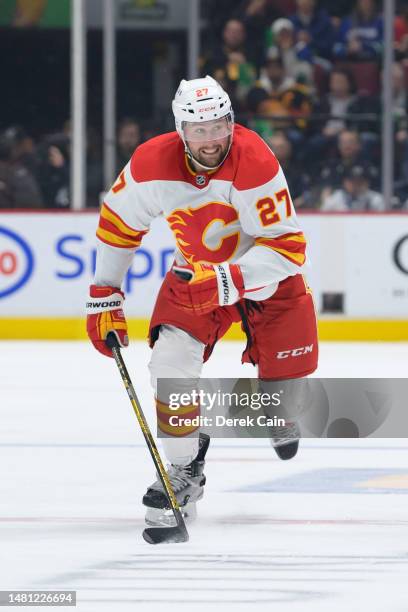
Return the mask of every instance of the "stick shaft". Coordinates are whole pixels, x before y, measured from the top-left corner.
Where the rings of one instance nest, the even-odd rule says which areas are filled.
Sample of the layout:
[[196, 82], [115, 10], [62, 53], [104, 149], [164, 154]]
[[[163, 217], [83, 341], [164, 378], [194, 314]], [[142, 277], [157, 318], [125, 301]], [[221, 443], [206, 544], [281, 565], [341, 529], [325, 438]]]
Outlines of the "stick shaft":
[[181, 513], [178, 503], [156, 445], [145, 417], [136, 393], [133, 386], [125, 364], [119, 347], [113, 346], [112, 352], [127, 392], [134, 411], [144, 436], [150, 453], [156, 468], [160, 480], [168, 498], [172, 510], [175, 516], [177, 523], [185, 528], [184, 520]]

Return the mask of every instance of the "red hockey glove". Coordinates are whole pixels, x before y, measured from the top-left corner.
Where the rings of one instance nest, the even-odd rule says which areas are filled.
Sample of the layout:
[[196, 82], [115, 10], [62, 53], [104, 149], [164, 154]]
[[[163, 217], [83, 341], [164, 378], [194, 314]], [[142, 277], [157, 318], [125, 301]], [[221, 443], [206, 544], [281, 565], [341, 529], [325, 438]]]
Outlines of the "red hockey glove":
[[123, 293], [120, 289], [112, 287], [91, 285], [90, 290], [90, 296], [86, 304], [87, 318], [87, 332], [89, 337], [95, 348], [103, 354], [112, 357], [112, 352], [106, 345], [105, 341], [109, 332], [114, 332], [121, 347], [125, 347], [129, 345], [126, 320], [122, 308], [123, 302], [125, 298]]
[[173, 266], [172, 271], [180, 280], [172, 284], [171, 290], [174, 297], [174, 303], [179, 307], [193, 314], [204, 315], [220, 306], [232, 305], [240, 299], [244, 292], [244, 282], [239, 265], [225, 263], [217, 265], [201, 264], [196, 264], [181, 266]]

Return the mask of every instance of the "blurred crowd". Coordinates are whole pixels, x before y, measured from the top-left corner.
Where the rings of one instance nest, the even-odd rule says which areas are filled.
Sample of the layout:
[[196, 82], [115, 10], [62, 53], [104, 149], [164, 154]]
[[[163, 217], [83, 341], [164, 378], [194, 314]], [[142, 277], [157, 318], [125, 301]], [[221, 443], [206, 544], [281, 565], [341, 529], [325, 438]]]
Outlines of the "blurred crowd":
[[[36, 141], [20, 126], [11, 126], [0, 134], [0, 209], [35, 208], [61, 209], [70, 208], [70, 152], [71, 130], [70, 122], [68, 120], [59, 132], [48, 135]], [[103, 167], [100, 136], [96, 129], [88, 128], [87, 137], [86, 166], [86, 207], [99, 207], [104, 188]], [[129, 160], [136, 147], [152, 135], [146, 130], [143, 134], [139, 123], [133, 118], [124, 118], [119, 122], [117, 134], [116, 173], [118, 174]]]
[[[365, 210], [382, 211], [387, 207], [381, 194], [381, 159], [383, 28], [382, 4], [374, 0], [247, 0], [207, 0], [203, 3], [207, 22], [211, 24], [203, 34], [200, 75], [213, 75], [230, 94], [237, 120], [258, 132], [276, 154], [284, 170], [296, 206], [327, 211]], [[59, 132], [35, 141], [19, 126], [11, 126], [0, 135], [0, 208], [44, 207], [49, 208], [69, 208], [70, 144], [70, 126], [68, 121]], [[395, 143], [393, 208], [408, 209], [408, 3], [398, 4], [394, 28], [395, 59], [391, 73], [394, 101], [393, 111]], [[98, 206], [103, 186], [100, 135], [90, 128], [87, 137], [87, 207]], [[117, 171], [127, 162], [135, 147], [152, 134], [141, 126], [133, 117], [119, 121], [117, 137]]]
[[[284, 169], [296, 205], [328, 211], [367, 210], [381, 211], [386, 208], [381, 193], [381, 161], [383, 30], [382, 3], [372, 0], [281, 0], [247, 0], [241, 1], [215, 0], [209, 9], [214, 37], [209, 37], [202, 57], [201, 74], [210, 74], [220, 81], [230, 94], [238, 120], [255, 130], [268, 142]], [[408, 1], [398, 3], [394, 29], [395, 59], [390, 77], [393, 85], [395, 138], [394, 201], [390, 203], [393, 207], [408, 208]]]

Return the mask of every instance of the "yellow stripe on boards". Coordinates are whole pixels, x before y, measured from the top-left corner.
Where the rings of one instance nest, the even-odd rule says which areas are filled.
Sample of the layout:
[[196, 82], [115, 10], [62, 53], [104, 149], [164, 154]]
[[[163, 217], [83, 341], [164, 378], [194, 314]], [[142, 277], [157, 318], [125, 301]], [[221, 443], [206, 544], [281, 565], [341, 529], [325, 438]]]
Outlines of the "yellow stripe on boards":
[[[319, 330], [319, 340], [327, 341], [408, 341], [408, 320], [391, 320], [383, 319], [379, 320], [331, 319], [321, 319], [318, 324]], [[0, 339], [7, 340], [83, 340], [87, 339], [85, 319], [77, 318], [0, 318]], [[129, 338], [144, 340], [148, 338], [149, 319], [128, 319]], [[243, 340], [244, 336], [239, 324], [234, 324], [224, 338], [231, 340]]]

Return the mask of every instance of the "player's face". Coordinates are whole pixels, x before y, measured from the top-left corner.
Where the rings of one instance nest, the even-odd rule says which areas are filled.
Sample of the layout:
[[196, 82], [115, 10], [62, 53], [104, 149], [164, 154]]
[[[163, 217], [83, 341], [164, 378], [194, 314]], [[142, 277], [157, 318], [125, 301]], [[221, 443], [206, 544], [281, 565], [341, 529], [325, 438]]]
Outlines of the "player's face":
[[184, 126], [184, 135], [189, 149], [195, 160], [207, 167], [216, 167], [223, 161], [228, 150], [232, 130], [230, 123], [227, 118], [220, 118], [222, 119], [199, 123], [186, 123]]

